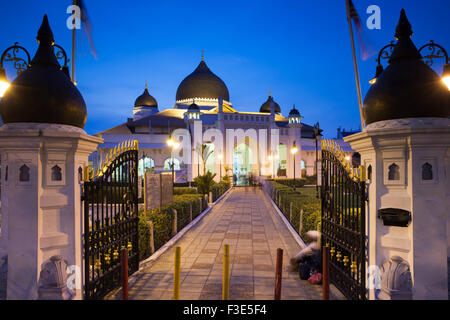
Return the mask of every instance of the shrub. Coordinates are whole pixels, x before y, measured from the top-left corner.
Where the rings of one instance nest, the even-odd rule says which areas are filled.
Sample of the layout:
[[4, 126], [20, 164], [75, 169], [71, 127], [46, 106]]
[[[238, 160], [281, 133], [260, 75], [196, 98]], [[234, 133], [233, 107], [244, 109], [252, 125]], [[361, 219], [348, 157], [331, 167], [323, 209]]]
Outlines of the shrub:
[[138, 237], [139, 245], [139, 261], [146, 259], [150, 254], [149, 245], [150, 231], [146, 218], [143, 214], [140, 214], [139, 217], [138, 231], [139, 235]]
[[187, 187], [174, 187], [174, 190], [173, 194], [176, 195], [191, 194], [195, 194], [197, 193], [197, 189], [192, 187], [191, 188]]
[[231, 185], [230, 182], [223, 181], [213, 185], [211, 188], [212, 196], [212, 202], [216, 201], [221, 196], [229, 189]]
[[303, 209], [303, 215], [302, 219], [303, 227], [300, 236], [304, 239], [306, 232], [313, 230], [317, 230], [318, 223], [320, 223], [321, 213], [321, 203], [320, 199], [316, 198], [316, 193], [315, 188], [301, 188], [299, 192], [292, 192], [292, 188], [275, 181], [268, 181], [270, 184], [273, 191], [272, 196], [278, 206], [278, 198], [281, 194], [281, 202], [279, 205], [280, 209], [287, 219], [289, 220], [290, 201], [293, 203], [293, 208], [291, 224], [298, 233], [300, 210]]
[[[280, 178], [276, 178], [278, 179], [271, 179], [271, 181], [275, 181], [276, 182], [290, 187], [294, 187], [294, 179]], [[296, 188], [300, 188], [304, 187], [306, 183], [306, 179], [302, 178], [298, 178], [300, 179], [295, 179], [295, 186]]]
[[139, 256], [140, 260], [147, 258], [150, 254], [148, 245], [150, 233], [149, 232], [148, 221], [152, 221], [154, 228], [154, 238], [155, 250], [157, 250], [161, 247], [172, 237], [173, 217], [173, 209], [177, 210], [177, 230], [180, 230], [190, 223], [190, 204], [192, 204], [192, 219], [194, 219], [208, 207], [206, 201], [202, 200], [202, 207], [200, 207], [200, 198], [204, 199], [202, 194], [184, 194], [182, 195], [174, 195], [173, 202], [163, 207], [144, 212], [142, 211], [140, 215], [139, 226]]
[[212, 174], [209, 170], [205, 175], [199, 176], [195, 178], [195, 182], [197, 183], [197, 189], [200, 194], [209, 194], [210, 191], [215, 182], [214, 181], [215, 174]]

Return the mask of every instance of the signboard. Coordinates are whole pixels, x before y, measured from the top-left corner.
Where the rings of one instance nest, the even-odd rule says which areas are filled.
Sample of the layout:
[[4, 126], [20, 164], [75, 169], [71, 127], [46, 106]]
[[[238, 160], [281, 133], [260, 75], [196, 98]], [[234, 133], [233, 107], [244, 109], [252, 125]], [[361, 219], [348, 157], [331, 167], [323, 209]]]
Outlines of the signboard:
[[145, 173], [144, 180], [144, 204], [145, 210], [151, 210], [168, 204], [173, 201], [173, 187], [172, 178], [171, 174], [158, 174], [152, 173], [149, 171]]
[[160, 174], [161, 178], [161, 206], [164, 206], [172, 202], [173, 202], [173, 183], [172, 176], [171, 174], [163, 173], [164, 174]]

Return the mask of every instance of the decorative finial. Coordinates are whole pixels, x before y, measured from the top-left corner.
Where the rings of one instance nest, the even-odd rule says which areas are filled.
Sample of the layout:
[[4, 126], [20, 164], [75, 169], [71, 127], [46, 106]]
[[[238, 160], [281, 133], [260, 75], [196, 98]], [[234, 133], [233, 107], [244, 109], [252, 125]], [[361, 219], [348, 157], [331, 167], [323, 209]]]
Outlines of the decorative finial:
[[147, 84], [147, 80], [145, 80], [145, 89], [148, 89]]
[[51, 44], [51, 46], [54, 42], [53, 34], [50, 28], [47, 15], [46, 13], [43, 18], [43, 20], [39, 30], [37, 36], [36, 40], [40, 43], [45, 44]]
[[204, 61], [204, 52], [206, 51], [202, 50], [201, 51], [202, 55], [201, 58], [202, 60], [200, 61]]
[[269, 86], [269, 97], [271, 97], [271, 90]]
[[400, 39], [402, 37], [411, 37], [413, 33], [411, 25], [406, 16], [405, 10], [403, 9], [402, 8], [400, 18], [398, 24], [396, 28], [396, 32], [395, 37], [396, 39]]

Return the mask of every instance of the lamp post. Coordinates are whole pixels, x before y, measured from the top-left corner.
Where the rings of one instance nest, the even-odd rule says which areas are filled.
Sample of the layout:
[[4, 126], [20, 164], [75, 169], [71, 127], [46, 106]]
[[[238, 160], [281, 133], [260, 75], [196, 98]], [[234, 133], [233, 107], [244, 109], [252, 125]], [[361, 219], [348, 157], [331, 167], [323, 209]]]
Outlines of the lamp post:
[[[4, 62], [13, 62], [13, 65], [16, 70], [17, 76], [22, 72], [28, 69], [31, 65], [31, 61], [29, 52], [23, 47], [18, 44], [16, 41], [13, 46], [8, 47], [2, 54], [0, 58], [0, 99], [9, 87], [10, 83], [7, 78], [6, 73], [4, 66]], [[60, 46], [56, 44], [51, 44], [56, 50], [55, 55], [58, 60], [63, 59], [65, 64], [60, 68], [70, 79], [69, 71], [67, 63], [69, 62], [67, 55], [64, 49]], [[21, 57], [21, 52], [25, 53], [25, 58]]]
[[220, 176], [220, 181], [218, 182], [222, 181], [222, 163], [223, 155], [221, 152], [218, 156], [218, 157], [220, 161], [220, 170], [219, 168]]
[[[434, 59], [445, 58], [445, 63], [443, 69], [442, 80], [450, 90], [450, 68], [449, 57], [447, 51], [441, 46], [435, 43], [432, 40], [427, 44], [424, 45], [418, 50], [421, 55], [424, 49], [428, 48], [428, 54], [422, 55], [422, 59], [427, 65], [431, 67], [434, 63]], [[371, 84], [375, 84], [381, 74], [384, 70], [383, 66], [381, 63], [381, 59], [390, 59], [396, 45], [393, 40], [392, 42], [381, 49], [378, 55], [377, 61], [377, 65], [375, 77], [368, 82]]]
[[293, 181], [294, 179], [293, 184], [294, 192], [296, 189], [296, 172], [295, 159], [295, 155], [298, 151], [298, 148], [296, 147], [296, 143], [294, 140], [293, 145], [290, 151], [293, 156], [293, 168], [294, 170]]
[[321, 130], [319, 126], [319, 122], [317, 122], [314, 127], [315, 148], [316, 154], [315, 168], [316, 180], [316, 196], [318, 199], [318, 187], [317, 182], [318, 176], [317, 178], [318, 170], [318, 139], [320, 139], [322, 137], [321, 132]]
[[171, 165], [172, 175], [173, 189], [174, 187], [175, 182], [174, 173], [174, 159], [173, 152], [179, 148], [180, 147], [180, 143], [177, 141], [171, 138], [170, 137], [167, 141], [167, 145], [171, 148]]

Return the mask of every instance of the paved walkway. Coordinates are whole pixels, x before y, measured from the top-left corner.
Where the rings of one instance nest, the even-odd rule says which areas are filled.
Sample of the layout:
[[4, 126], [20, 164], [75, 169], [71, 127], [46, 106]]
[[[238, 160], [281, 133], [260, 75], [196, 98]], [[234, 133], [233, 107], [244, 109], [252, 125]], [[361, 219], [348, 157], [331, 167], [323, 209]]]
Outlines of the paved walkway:
[[[301, 249], [272, 206], [266, 195], [260, 189], [246, 188], [235, 188], [205, 217], [185, 234], [175, 245], [181, 247], [181, 288], [180, 299], [185, 300], [220, 300], [222, 289], [222, 246], [229, 243], [231, 260], [230, 299], [253, 299], [272, 300], [274, 292], [274, 280], [276, 256], [276, 249], [281, 247], [284, 251], [283, 264], [282, 299], [297, 300], [306, 300], [321, 299], [321, 286], [314, 286], [305, 281], [300, 280], [297, 273], [288, 271], [289, 259]], [[137, 274], [135, 282], [129, 284], [129, 299], [172, 299], [173, 289], [174, 247], [159, 257], [155, 263]], [[115, 297], [121, 296], [119, 291]]]

